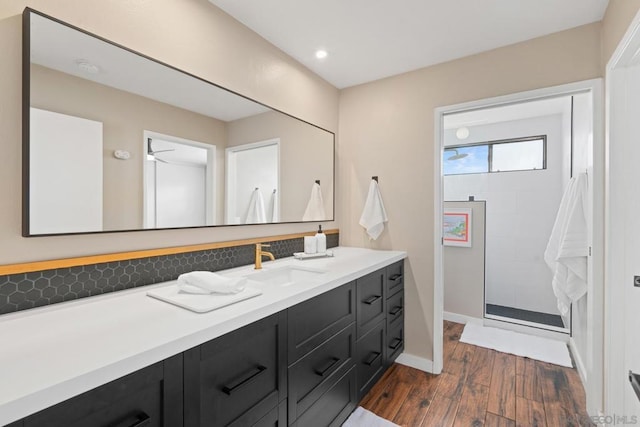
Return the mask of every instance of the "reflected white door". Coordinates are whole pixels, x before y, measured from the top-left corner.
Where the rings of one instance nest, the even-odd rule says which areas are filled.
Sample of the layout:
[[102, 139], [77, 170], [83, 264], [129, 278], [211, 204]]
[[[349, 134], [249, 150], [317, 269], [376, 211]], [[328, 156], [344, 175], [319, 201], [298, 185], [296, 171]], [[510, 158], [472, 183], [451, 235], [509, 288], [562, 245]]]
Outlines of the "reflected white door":
[[241, 224], [246, 222], [251, 197], [256, 189], [261, 192], [264, 203], [266, 222], [278, 222], [279, 203], [282, 195], [279, 186], [279, 139], [266, 141], [227, 148], [226, 215], [226, 224]]
[[155, 201], [156, 205], [156, 227], [161, 228], [199, 226], [206, 226], [205, 186], [206, 168], [201, 165], [186, 165], [162, 163], [155, 161], [156, 183]]
[[99, 231], [103, 230], [103, 124], [99, 122], [43, 110], [31, 108], [30, 117], [30, 180], [29, 186], [30, 208], [30, 234], [37, 234]]

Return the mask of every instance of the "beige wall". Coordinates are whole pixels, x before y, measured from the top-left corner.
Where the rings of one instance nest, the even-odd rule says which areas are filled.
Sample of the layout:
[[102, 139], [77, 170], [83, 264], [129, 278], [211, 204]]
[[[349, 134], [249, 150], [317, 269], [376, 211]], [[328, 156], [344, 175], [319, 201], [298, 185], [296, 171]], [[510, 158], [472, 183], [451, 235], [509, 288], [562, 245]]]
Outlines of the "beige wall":
[[[433, 167], [434, 163], [434, 111], [436, 107], [593, 78], [600, 77], [600, 23], [595, 23], [521, 43], [351, 88], [341, 91], [338, 155], [338, 216], [341, 220], [341, 244], [385, 249], [407, 249], [409, 256], [406, 271], [406, 352], [432, 360], [433, 322], [433, 242], [440, 237], [434, 235]], [[371, 175], [379, 175], [381, 190], [389, 218], [385, 231], [377, 241], [369, 242], [358, 222]]]
[[445, 312], [481, 319], [484, 317], [485, 259], [485, 223], [486, 201], [462, 202], [444, 201], [444, 208], [472, 209], [471, 247], [465, 247], [445, 246], [443, 250], [444, 305]]
[[602, 22], [602, 68], [604, 73], [605, 67], [634, 17], [640, 8], [640, 0], [610, 0]]
[[[1, 0], [0, 5], [0, 50], [3, 56], [0, 66], [0, 138], [3, 145], [3, 154], [0, 158], [0, 198], [2, 205], [0, 212], [0, 265], [21, 262], [227, 240], [315, 230], [316, 224], [269, 225], [182, 230], [149, 231], [129, 233], [27, 238], [21, 237], [21, 38], [21, 12], [28, 6], [201, 77], [332, 131], [337, 129], [338, 90], [205, 0], [104, 1], [100, 0], [65, 1], [35, 0]], [[339, 225], [334, 222], [325, 225], [329, 228]], [[167, 23], [171, 23], [171, 30], [167, 32]]]
[[[104, 208], [103, 225], [104, 230], [143, 229], [143, 162], [146, 158], [143, 142], [144, 130], [215, 145], [217, 152], [216, 178], [218, 202], [217, 218], [223, 218], [222, 204], [224, 199], [224, 153], [226, 137], [226, 128], [224, 122], [150, 99], [37, 65], [31, 65], [31, 106], [60, 113], [103, 122], [103, 169], [104, 173], [103, 204]], [[117, 149], [130, 151], [131, 159], [124, 161], [114, 158], [113, 153]]]
[[326, 215], [330, 218], [333, 212], [333, 187], [334, 139], [332, 134], [277, 112], [269, 112], [227, 123], [228, 147], [263, 141], [274, 138], [280, 138], [280, 180], [281, 208], [280, 215], [281, 221], [301, 221], [305, 211], [315, 180], [320, 180]]

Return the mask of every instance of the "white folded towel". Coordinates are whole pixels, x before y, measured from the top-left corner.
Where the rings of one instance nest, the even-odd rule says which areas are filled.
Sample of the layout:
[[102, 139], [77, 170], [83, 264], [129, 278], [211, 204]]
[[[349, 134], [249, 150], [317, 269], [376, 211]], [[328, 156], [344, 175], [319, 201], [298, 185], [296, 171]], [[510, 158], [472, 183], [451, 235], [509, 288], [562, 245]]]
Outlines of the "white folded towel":
[[235, 294], [244, 291], [247, 278], [243, 277], [233, 278], [225, 277], [215, 273], [207, 271], [195, 271], [182, 274], [178, 277], [177, 285], [180, 290], [187, 293], [198, 294], [210, 294], [214, 293], [225, 294]]
[[325, 220], [326, 218], [323, 199], [320, 185], [318, 183], [314, 183], [311, 190], [311, 194], [305, 211], [302, 220], [305, 221], [314, 221]]
[[369, 188], [368, 194], [362, 214], [359, 223], [361, 226], [365, 228], [371, 240], [376, 240], [380, 235], [384, 229], [384, 223], [388, 221], [387, 215], [384, 206], [377, 181], [372, 178]]
[[587, 290], [588, 254], [588, 229], [586, 219], [586, 199], [588, 183], [588, 177], [584, 172], [571, 179], [563, 197], [560, 206], [544, 256], [545, 261], [553, 273], [552, 288], [558, 300], [558, 309], [563, 316], [567, 315], [571, 303], [576, 301], [586, 294]]
[[261, 192], [257, 187], [252, 193], [245, 223], [249, 224], [262, 223], [266, 223], [266, 217], [263, 197]]

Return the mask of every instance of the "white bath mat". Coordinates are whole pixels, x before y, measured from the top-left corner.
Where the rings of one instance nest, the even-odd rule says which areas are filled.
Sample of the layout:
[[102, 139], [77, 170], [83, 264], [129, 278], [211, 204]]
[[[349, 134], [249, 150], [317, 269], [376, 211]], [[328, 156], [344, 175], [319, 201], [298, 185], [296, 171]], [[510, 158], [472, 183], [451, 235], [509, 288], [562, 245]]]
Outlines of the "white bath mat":
[[460, 341], [461, 342], [492, 349], [502, 352], [525, 357], [567, 367], [572, 367], [572, 363], [566, 343], [559, 341], [496, 328], [488, 327], [473, 323], [467, 323], [464, 328]]
[[349, 417], [342, 425], [342, 427], [399, 427], [399, 426], [385, 419], [380, 417], [365, 409], [359, 406], [355, 410]]

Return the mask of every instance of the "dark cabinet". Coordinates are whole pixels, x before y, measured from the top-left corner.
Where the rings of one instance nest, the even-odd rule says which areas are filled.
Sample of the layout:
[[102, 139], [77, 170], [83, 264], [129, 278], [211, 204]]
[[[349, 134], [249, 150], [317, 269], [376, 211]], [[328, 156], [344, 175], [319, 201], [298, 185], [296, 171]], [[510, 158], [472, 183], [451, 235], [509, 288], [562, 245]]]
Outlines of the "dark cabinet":
[[157, 363], [94, 389], [23, 419], [25, 427], [45, 426], [50, 427], [120, 427], [164, 427], [183, 426], [182, 387], [182, 376], [183, 358], [181, 354]]
[[363, 397], [384, 372], [385, 366], [385, 360], [386, 326], [383, 318], [378, 324], [357, 342], [357, 374], [358, 394], [359, 398]]
[[404, 289], [404, 261], [399, 261], [386, 267], [386, 271], [387, 279], [386, 284], [387, 296], [389, 297], [400, 291]]
[[184, 353], [184, 377], [185, 427], [245, 425], [254, 425], [286, 397], [286, 367], [284, 355], [286, 348], [286, 312], [282, 312], [253, 323], [188, 351]]
[[357, 400], [356, 381], [356, 369], [353, 367], [342, 375], [336, 376], [327, 391], [322, 394], [307, 411], [306, 411], [292, 424], [297, 427], [336, 427], [341, 426], [351, 412], [355, 409]]
[[331, 386], [332, 377], [353, 367], [355, 336], [355, 325], [353, 321], [349, 326], [297, 361], [289, 367], [289, 418], [294, 420], [305, 411], [327, 391]]
[[404, 261], [400, 261], [386, 267], [386, 287], [387, 291], [386, 318], [387, 324], [386, 339], [384, 351], [385, 357], [385, 365], [388, 366], [401, 354], [404, 349]]
[[307, 353], [355, 321], [355, 283], [351, 282], [296, 305], [288, 309], [288, 359], [290, 364], [297, 360], [303, 355]]
[[289, 425], [304, 427], [340, 426], [356, 406], [358, 401], [373, 385], [404, 349], [404, 263], [400, 261], [382, 269], [172, 357], [106, 384], [11, 424], [7, 427], [179, 427], [232, 426], [283, 427]]
[[356, 280], [357, 316], [357, 334], [358, 338], [364, 335], [383, 319], [385, 315], [384, 309], [386, 294], [385, 285], [385, 270], [381, 269]]

